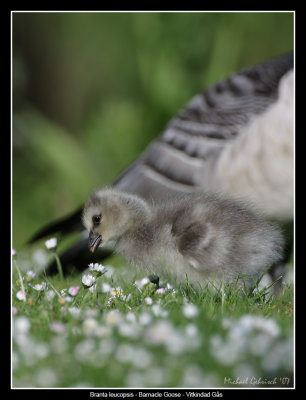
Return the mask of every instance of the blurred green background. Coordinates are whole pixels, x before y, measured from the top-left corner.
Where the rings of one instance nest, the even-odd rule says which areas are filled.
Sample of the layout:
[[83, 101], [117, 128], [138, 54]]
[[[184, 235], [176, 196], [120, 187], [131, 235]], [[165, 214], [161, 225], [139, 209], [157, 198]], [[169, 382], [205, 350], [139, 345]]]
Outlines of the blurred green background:
[[13, 245], [17, 250], [42, 226], [73, 211], [82, 204], [93, 187], [109, 184], [144, 150], [148, 143], [160, 133], [165, 125], [192, 96], [232, 73], [293, 49], [294, 31], [294, 16], [292, 12], [275, 13], [53, 13], [13, 12], [12, 17], [13, 39], [12, 43], [13, 91], [13, 170], [12, 179], [13, 201]]

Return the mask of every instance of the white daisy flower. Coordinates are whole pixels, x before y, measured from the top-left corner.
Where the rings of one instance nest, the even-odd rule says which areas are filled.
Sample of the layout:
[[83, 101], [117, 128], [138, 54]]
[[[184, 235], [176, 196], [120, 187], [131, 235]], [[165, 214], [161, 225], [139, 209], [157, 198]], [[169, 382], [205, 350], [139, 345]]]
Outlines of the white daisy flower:
[[170, 336], [170, 339], [174, 333], [174, 328], [172, 324], [168, 321], [160, 320], [153, 325], [149, 326], [146, 330], [144, 335], [147, 342], [151, 344], [165, 344]]
[[139, 324], [143, 326], [146, 326], [151, 324], [152, 320], [152, 315], [147, 312], [142, 312], [139, 316]]
[[144, 300], [144, 302], [148, 305], [152, 305], [153, 303], [153, 301], [151, 297], [146, 297]]
[[55, 333], [64, 333], [66, 330], [66, 325], [63, 323], [58, 321], [54, 321], [49, 324], [49, 326], [51, 331]]
[[42, 249], [38, 249], [33, 253], [32, 258], [33, 262], [36, 264], [40, 266], [44, 266], [48, 263], [49, 259], [49, 254], [46, 250]]
[[142, 289], [150, 283], [150, 281], [148, 277], [145, 277], [140, 280], [136, 280], [135, 282], [135, 286], [140, 290]]
[[131, 323], [134, 324], [137, 322], [136, 315], [132, 312], [128, 312], [126, 315], [126, 320]]
[[102, 293], [106, 293], [110, 292], [112, 288], [111, 287], [108, 283], [103, 282], [102, 287]]
[[34, 271], [30, 270], [26, 272], [26, 280], [29, 281], [30, 281], [35, 278], [36, 274]]
[[185, 317], [191, 319], [191, 318], [195, 318], [199, 313], [198, 307], [195, 305], [191, 303], [185, 303], [183, 307], [183, 313]]
[[45, 245], [49, 250], [56, 249], [57, 245], [57, 240], [56, 238], [52, 238], [48, 240], [45, 243]]
[[52, 301], [55, 295], [55, 294], [54, 290], [49, 290], [46, 292], [46, 296], [48, 301]]
[[31, 287], [35, 290], [38, 291], [43, 291], [45, 290], [47, 285], [46, 286], [46, 282], [42, 282], [41, 284], [37, 284]]
[[53, 387], [57, 384], [58, 380], [58, 377], [56, 373], [53, 369], [49, 368], [41, 368], [37, 373], [35, 378], [37, 383], [39, 384], [37, 385], [42, 387], [46, 386], [49, 387]]
[[98, 323], [96, 319], [92, 318], [86, 318], [83, 323], [83, 331], [85, 335], [89, 335], [94, 333], [95, 329], [98, 327]]
[[68, 307], [68, 310], [69, 312], [72, 316], [73, 317], [76, 319], [78, 319], [81, 315], [81, 310], [79, 308], [75, 307]]
[[22, 316], [18, 317], [17, 316], [15, 320], [14, 321], [14, 328], [13, 330], [14, 334], [26, 334], [28, 333], [31, 326], [30, 320], [26, 317]]
[[157, 317], [159, 317], [166, 318], [168, 315], [168, 311], [161, 308], [162, 307], [158, 304], [154, 304], [151, 309], [152, 309], [153, 314]]
[[99, 276], [103, 275], [108, 270], [105, 267], [100, 264], [96, 263], [93, 263], [89, 264], [89, 269], [94, 275]]
[[75, 296], [78, 294], [80, 288], [78, 287], [80, 286], [71, 286], [68, 290], [69, 295], [74, 297]]
[[16, 294], [17, 299], [21, 301], [24, 301], [26, 298], [26, 294], [23, 290], [19, 290]]
[[83, 285], [87, 287], [91, 287], [96, 281], [96, 278], [90, 274], [84, 274], [82, 277], [82, 281]]
[[118, 310], [111, 310], [105, 314], [105, 321], [107, 325], [114, 326], [118, 326], [122, 321], [122, 316]]

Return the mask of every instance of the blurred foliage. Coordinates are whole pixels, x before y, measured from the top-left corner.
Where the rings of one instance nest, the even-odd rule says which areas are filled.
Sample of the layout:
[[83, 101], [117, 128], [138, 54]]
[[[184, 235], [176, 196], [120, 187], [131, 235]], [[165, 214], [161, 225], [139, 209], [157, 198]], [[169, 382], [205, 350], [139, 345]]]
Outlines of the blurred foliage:
[[221, 79], [239, 70], [291, 50], [293, 46], [294, 16], [292, 12], [243, 13], [82, 13], [51, 13], [13, 12], [13, 244], [15, 248], [21, 247], [37, 229], [57, 218], [65, 215], [81, 205], [92, 188], [112, 183], [119, 173], [133, 161], [154, 137], [159, 134], [165, 125], [191, 97]]

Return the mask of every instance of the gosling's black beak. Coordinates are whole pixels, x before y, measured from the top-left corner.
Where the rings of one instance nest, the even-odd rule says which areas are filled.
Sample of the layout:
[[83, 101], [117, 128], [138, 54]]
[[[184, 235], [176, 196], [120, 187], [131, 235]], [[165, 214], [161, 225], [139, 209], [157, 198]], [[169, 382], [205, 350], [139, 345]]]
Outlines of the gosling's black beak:
[[89, 250], [93, 253], [100, 244], [101, 244], [102, 240], [102, 236], [99, 234], [97, 234], [92, 231], [90, 231], [88, 241], [88, 246]]

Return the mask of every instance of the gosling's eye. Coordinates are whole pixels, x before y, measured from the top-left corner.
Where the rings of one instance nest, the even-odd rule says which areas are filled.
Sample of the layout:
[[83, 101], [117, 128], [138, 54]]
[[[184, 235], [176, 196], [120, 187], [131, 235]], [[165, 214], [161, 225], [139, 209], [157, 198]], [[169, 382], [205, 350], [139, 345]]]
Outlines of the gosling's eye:
[[92, 218], [93, 224], [94, 226], [98, 226], [100, 223], [101, 219], [101, 215], [94, 215]]

